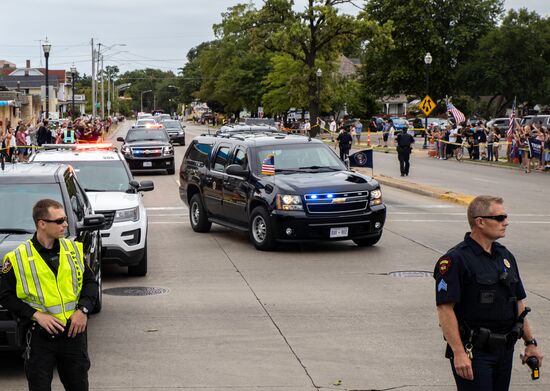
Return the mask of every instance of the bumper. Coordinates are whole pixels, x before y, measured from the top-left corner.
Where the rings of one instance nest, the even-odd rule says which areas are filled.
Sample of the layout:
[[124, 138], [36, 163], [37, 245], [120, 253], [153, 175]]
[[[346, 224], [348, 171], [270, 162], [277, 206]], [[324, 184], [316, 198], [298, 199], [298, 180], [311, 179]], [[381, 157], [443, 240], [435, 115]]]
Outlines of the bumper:
[[156, 157], [146, 158], [138, 158], [130, 157], [126, 156], [125, 158], [131, 171], [164, 170], [173, 169], [175, 164], [173, 156], [167, 157], [162, 157], [154, 158]]
[[145, 252], [145, 248], [143, 248], [131, 251], [126, 251], [118, 247], [114, 247], [104, 246], [102, 249], [102, 264], [116, 264], [122, 266], [133, 266], [138, 264], [142, 259]]
[[[124, 222], [114, 223], [109, 230], [101, 230], [102, 246], [102, 264], [115, 263], [124, 266], [131, 265], [138, 262], [141, 258], [146, 245], [147, 223], [146, 217], [136, 222]], [[144, 212], [140, 210], [142, 217]]]
[[0, 351], [13, 351], [22, 350], [24, 345], [23, 341], [24, 337], [24, 330], [15, 320], [11, 319], [11, 317], [7, 311], [0, 309]]
[[169, 134], [170, 140], [173, 142], [178, 143], [185, 144], [185, 134], [180, 135], [175, 133], [173, 134]]
[[[358, 239], [378, 236], [382, 232], [385, 221], [386, 213], [386, 207], [383, 205], [373, 206], [368, 212], [346, 216], [324, 216], [320, 217], [308, 215], [303, 212], [295, 212], [273, 211], [271, 215], [271, 221], [275, 231], [277, 240], [282, 242], [293, 241], [336, 241]], [[331, 228], [344, 228], [348, 227], [348, 235], [340, 237], [331, 237]], [[289, 229], [293, 231], [290, 234], [286, 232]]]

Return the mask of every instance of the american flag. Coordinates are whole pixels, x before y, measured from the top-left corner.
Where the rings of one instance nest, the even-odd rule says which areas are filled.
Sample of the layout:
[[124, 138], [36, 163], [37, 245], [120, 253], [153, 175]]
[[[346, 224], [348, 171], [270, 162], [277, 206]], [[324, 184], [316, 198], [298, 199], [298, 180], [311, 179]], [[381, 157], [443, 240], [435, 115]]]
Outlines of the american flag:
[[513, 136], [514, 129], [515, 125], [515, 120], [516, 102], [516, 98], [515, 96], [509, 119], [509, 127], [507, 133], [507, 138], [512, 138]]
[[275, 175], [275, 170], [274, 157], [271, 153], [263, 160], [261, 168], [261, 174], [264, 175], [269, 175], [267, 176]]
[[447, 100], [447, 111], [451, 113], [455, 119], [457, 124], [458, 125], [466, 121], [466, 119], [463, 113], [456, 108], [451, 102]]

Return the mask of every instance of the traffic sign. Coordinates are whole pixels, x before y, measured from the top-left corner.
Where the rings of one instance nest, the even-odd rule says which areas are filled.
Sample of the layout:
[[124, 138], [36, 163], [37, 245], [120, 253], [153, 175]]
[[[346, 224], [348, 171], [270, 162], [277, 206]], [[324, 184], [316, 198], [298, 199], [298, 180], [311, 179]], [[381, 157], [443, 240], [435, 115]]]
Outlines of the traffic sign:
[[419, 107], [424, 113], [427, 116], [435, 109], [436, 105], [434, 101], [432, 100], [430, 96], [426, 95], [424, 99], [421, 102]]

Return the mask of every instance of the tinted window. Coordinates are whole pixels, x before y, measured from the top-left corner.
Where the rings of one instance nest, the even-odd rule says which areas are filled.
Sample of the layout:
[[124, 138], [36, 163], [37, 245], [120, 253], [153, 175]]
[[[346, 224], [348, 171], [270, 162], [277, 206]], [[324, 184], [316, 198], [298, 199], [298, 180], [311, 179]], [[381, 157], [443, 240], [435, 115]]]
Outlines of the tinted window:
[[0, 229], [8, 229], [10, 228], [23, 229], [31, 231], [35, 231], [35, 225], [32, 216], [32, 209], [35, 203], [41, 199], [53, 199], [63, 204], [63, 201], [59, 184], [0, 184], [0, 205], [9, 206], [2, 208], [0, 215]]
[[84, 208], [82, 200], [79, 196], [76, 184], [75, 184], [73, 175], [65, 175], [65, 181], [67, 189], [69, 195], [69, 199], [71, 207], [78, 221], [82, 220], [84, 216]]
[[208, 158], [210, 154], [212, 148], [212, 144], [206, 144], [194, 142], [190, 147], [188, 152], [187, 159], [205, 164], [208, 162]]
[[215, 171], [219, 171], [223, 172], [225, 166], [227, 162], [229, 147], [220, 147], [216, 155], [216, 157], [214, 161], [213, 170]]
[[248, 160], [247, 158], [246, 151], [242, 149], [238, 149], [234, 156], [232, 164], [236, 164], [240, 166], [244, 169], [246, 169], [248, 164]]
[[169, 139], [165, 132], [166, 131], [155, 129], [134, 129], [127, 133], [126, 142], [143, 141], [162, 141], [169, 142]]
[[125, 192], [129, 187], [130, 178], [124, 166], [124, 163], [119, 160], [111, 160], [109, 161], [78, 161], [70, 162], [64, 161], [61, 163], [69, 164], [73, 167], [76, 175], [80, 183], [86, 191], [120, 191]]
[[177, 121], [164, 121], [162, 123], [166, 129], [175, 129], [180, 130], [182, 129], [181, 124]]

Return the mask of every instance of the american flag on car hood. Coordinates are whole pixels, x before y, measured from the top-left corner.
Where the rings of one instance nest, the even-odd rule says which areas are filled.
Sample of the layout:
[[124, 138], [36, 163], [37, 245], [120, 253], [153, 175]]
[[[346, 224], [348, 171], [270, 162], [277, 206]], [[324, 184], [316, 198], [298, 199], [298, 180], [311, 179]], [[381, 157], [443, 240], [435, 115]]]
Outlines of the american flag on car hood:
[[447, 111], [451, 113], [456, 121], [457, 126], [458, 125], [466, 121], [465, 115], [459, 110], [448, 100], [447, 101]]

